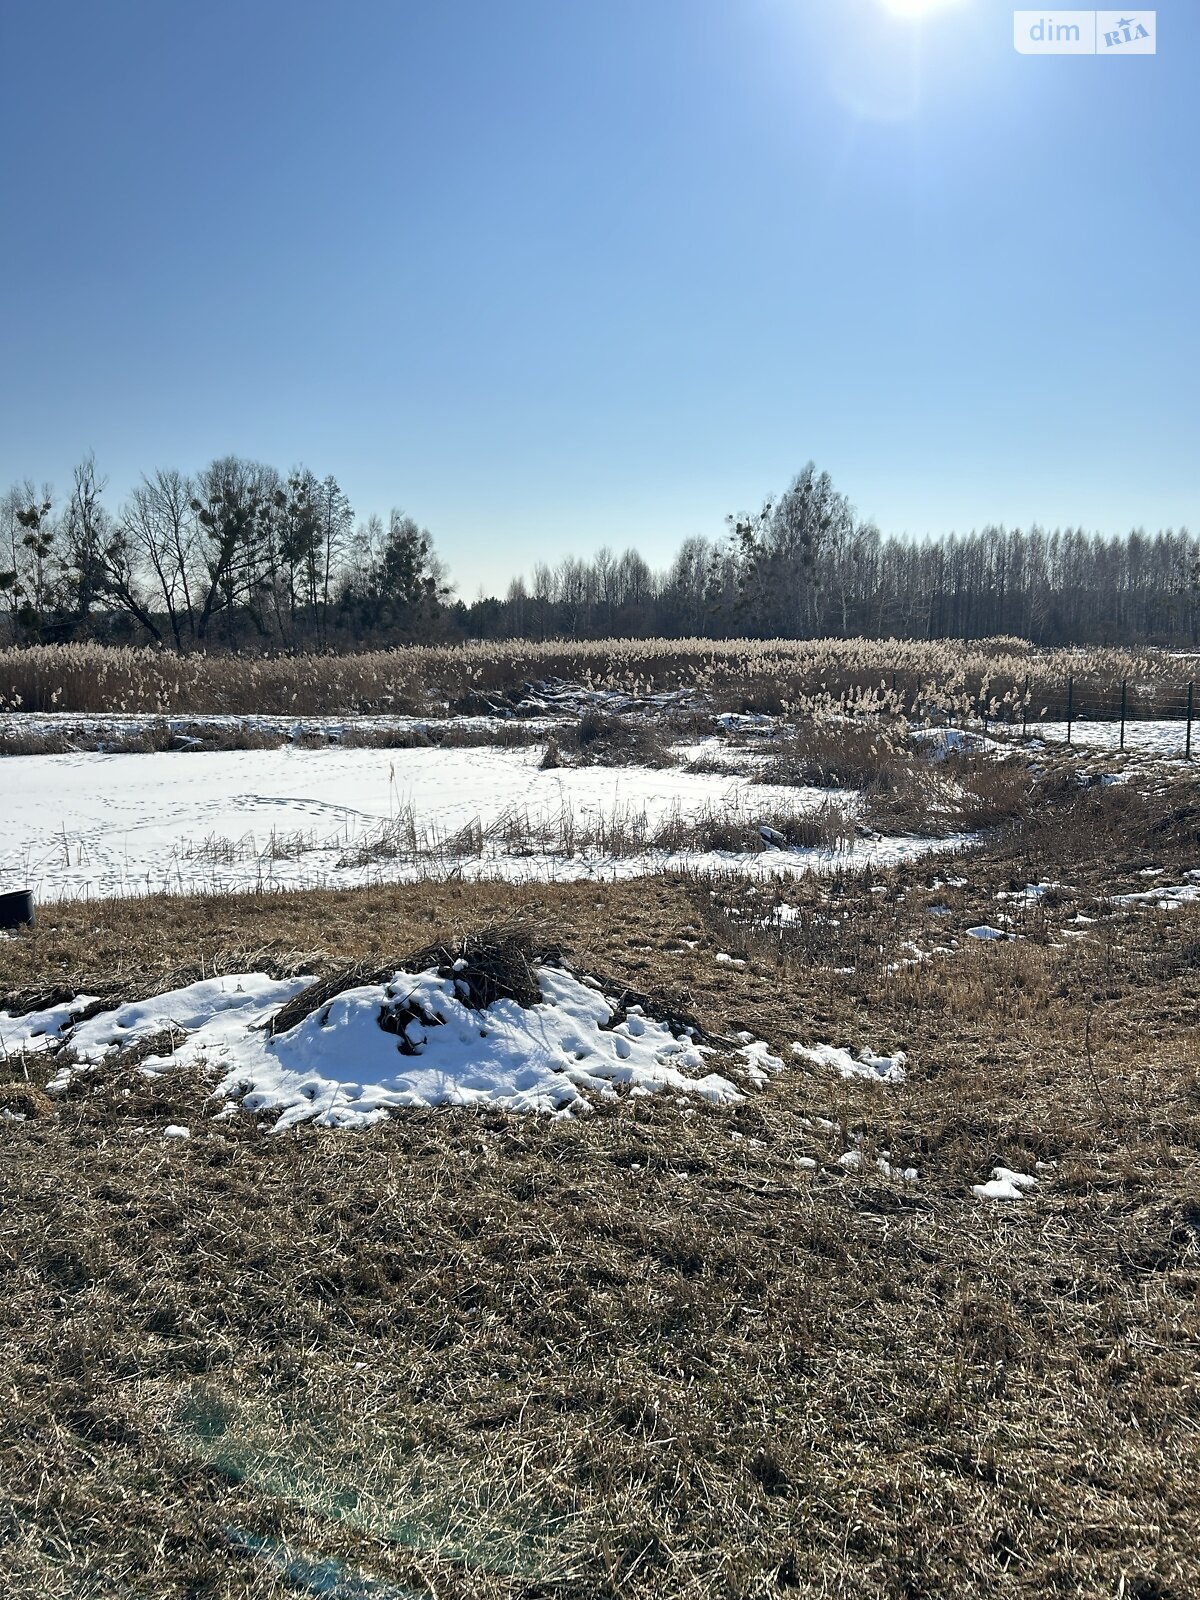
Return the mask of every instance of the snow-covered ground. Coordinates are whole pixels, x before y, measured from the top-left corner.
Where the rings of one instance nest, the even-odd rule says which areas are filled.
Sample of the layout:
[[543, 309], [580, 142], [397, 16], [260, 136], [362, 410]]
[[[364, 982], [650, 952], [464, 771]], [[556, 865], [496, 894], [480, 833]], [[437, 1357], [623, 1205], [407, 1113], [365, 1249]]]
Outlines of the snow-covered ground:
[[[989, 731], [948, 727], [913, 728], [913, 738], [927, 746], [935, 758], [954, 752], [1006, 755], [1025, 746], [1020, 724], [991, 723]], [[1124, 750], [1132, 755], [1183, 760], [1186, 747], [1186, 720], [1180, 718], [1126, 721]], [[1071, 746], [1081, 751], [1117, 754], [1121, 750], [1120, 720], [1089, 720], [1081, 717], [1071, 724]], [[1030, 721], [1025, 731], [1029, 742], [1041, 741], [1050, 746], [1067, 746], [1067, 721]], [[1200, 717], [1193, 724], [1192, 754], [1200, 758]]]
[[[1187, 723], [1179, 717], [1172, 719], [1148, 720], [1127, 720], [1125, 727], [1125, 752], [1137, 755], [1184, 759]], [[1076, 720], [1071, 727], [1071, 745], [1081, 751], [1118, 752], [1120, 748], [1120, 721]], [[1066, 745], [1067, 723], [1063, 721], [1031, 722], [1027, 729], [1030, 739], [1039, 738], [1052, 745]], [[1200, 759], [1200, 718], [1192, 727], [1192, 755]]]
[[[38, 899], [162, 892], [226, 892], [255, 887], [350, 886], [454, 870], [465, 876], [527, 879], [632, 876], [674, 865], [771, 877], [847, 860], [824, 851], [696, 852], [683, 855], [583, 847], [584, 834], [615, 823], [628, 835], [657, 828], [673, 817], [688, 820], [732, 813], [745, 821], [748, 838], [763, 812], [814, 810], [831, 799], [853, 811], [856, 796], [814, 789], [783, 789], [737, 782], [725, 774], [631, 767], [540, 770], [538, 748], [387, 749], [289, 746], [279, 749], [106, 755], [93, 753], [12, 758], [0, 762], [0, 888], [32, 887]], [[932, 847], [935, 840], [862, 839], [848, 853], [852, 862], [886, 864]], [[411, 817], [423, 856], [365, 857], [363, 847], [390, 825], [402, 836]], [[482, 848], [463, 854], [450, 846], [456, 836], [477, 823], [485, 834]], [[573, 850], [560, 847], [572, 827], [579, 842]], [[547, 843], [527, 842], [540, 830]], [[503, 840], [506, 822], [515, 837]]]

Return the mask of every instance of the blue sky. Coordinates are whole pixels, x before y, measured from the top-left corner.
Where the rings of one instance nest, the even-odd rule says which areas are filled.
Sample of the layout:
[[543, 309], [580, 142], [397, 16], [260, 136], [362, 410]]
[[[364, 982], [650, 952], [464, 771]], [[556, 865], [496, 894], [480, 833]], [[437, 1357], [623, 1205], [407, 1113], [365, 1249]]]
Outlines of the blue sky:
[[1159, 54], [1132, 60], [1017, 55], [1008, 5], [959, 0], [914, 23], [877, 0], [185, 0], [5, 0], [0, 10], [0, 175], [5, 223], [0, 272], [0, 486], [27, 476], [66, 486], [73, 460], [93, 449], [116, 502], [144, 467], [196, 467], [226, 451], [337, 474], [361, 515], [401, 505], [430, 528], [466, 598], [541, 560], [634, 543], [657, 565], [689, 534], [720, 535], [725, 513], [753, 505], [813, 457], [885, 532], [924, 534], [1003, 523], [1080, 524], [1109, 532], [1200, 523], [1200, 182], [1200, 10], [1189, 0], [1158, 7]]

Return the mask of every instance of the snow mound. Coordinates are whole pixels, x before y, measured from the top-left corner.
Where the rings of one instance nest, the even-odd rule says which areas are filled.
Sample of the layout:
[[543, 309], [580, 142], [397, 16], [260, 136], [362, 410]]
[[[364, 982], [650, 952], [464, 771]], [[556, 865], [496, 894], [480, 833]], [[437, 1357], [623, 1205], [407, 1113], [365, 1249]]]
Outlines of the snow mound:
[[273, 1036], [249, 1032], [206, 1051], [201, 1032], [187, 1046], [226, 1071], [219, 1093], [239, 1098], [246, 1109], [277, 1114], [277, 1130], [308, 1120], [327, 1126], [367, 1126], [398, 1108], [489, 1105], [515, 1111], [572, 1113], [589, 1109], [588, 1096], [615, 1099], [619, 1085], [641, 1095], [670, 1091], [726, 1105], [744, 1098], [731, 1081], [717, 1074], [689, 1075], [704, 1066], [705, 1048], [631, 1008], [622, 1016], [610, 1000], [563, 969], [541, 966], [535, 970], [543, 1001], [529, 1008], [503, 997], [480, 1011], [465, 1002], [460, 981], [431, 969], [417, 974], [398, 970], [387, 983], [350, 988], [286, 1032]]
[[906, 1074], [906, 1054], [901, 1050], [892, 1055], [877, 1055], [864, 1046], [856, 1057], [845, 1049], [825, 1044], [809, 1047], [794, 1042], [791, 1049], [794, 1055], [835, 1071], [844, 1078], [859, 1078], [882, 1082], [899, 1083], [904, 1081]]
[[972, 1185], [972, 1191], [977, 1198], [985, 1200], [999, 1200], [1018, 1201], [1025, 1198], [1025, 1191], [1039, 1186], [1040, 1181], [1036, 1176], [1020, 1173], [1002, 1166], [993, 1168], [991, 1179], [984, 1183]]
[[966, 930], [967, 936], [982, 941], [1005, 940], [1008, 936], [1005, 930], [986, 924], [982, 924]]
[[[69, 1054], [47, 1088], [51, 1093], [65, 1093], [74, 1077], [111, 1053], [174, 1031], [182, 1036], [166, 1053], [145, 1055], [139, 1070], [151, 1077], [198, 1063], [221, 1074], [214, 1097], [275, 1118], [276, 1132], [307, 1121], [327, 1127], [364, 1128], [402, 1109], [457, 1105], [568, 1115], [589, 1111], [596, 1100], [613, 1100], [622, 1088], [634, 1096], [667, 1093], [725, 1106], [742, 1100], [745, 1093], [728, 1078], [705, 1068], [712, 1046], [698, 1043], [691, 1028], [654, 1019], [641, 1006], [608, 999], [594, 980], [582, 980], [561, 966], [534, 964], [536, 1004], [523, 1004], [505, 994], [481, 1006], [464, 961], [418, 971], [397, 970], [386, 978], [320, 994], [310, 1010], [303, 995], [315, 985], [309, 976], [280, 982], [256, 973], [203, 981], [115, 1009], [80, 1023], [60, 1037]], [[748, 1044], [732, 1052], [738, 1073], [757, 1088], [784, 1063], [747, 1035]]]

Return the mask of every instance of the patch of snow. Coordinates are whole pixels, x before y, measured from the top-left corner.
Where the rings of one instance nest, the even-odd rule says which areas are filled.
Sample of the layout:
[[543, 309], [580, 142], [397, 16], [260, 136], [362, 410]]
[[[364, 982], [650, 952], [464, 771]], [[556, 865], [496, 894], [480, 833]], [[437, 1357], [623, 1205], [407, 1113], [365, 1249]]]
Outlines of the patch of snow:
[[987, 924], [982, 924], [966, 930], [967, 936], [981, 941], [1002, 940], [1011, 936], [1003, 930]]
[[991, 1180], [971, 1186], [973, 1194], [980, 1199], [1018, 1201], [1026, 1197], [1026, 1191], [1039, 1187], [1040, 1181], [1036, 1176], [1020, 1173], [1002, 1166], [993, 1168]]
[[98, 1003], [97, 996], [81, 995], [71, 1000], [45, 1009], [16, 1016], [0, 1011], [0, 1059], [9, 1055], [32, 1054], [55, 1048], [61, 1041], [63, 1032], [72, 1026], [81, 1012]]
[[141, 1001], [129, 1002], [78, 1025], [68, 1038], [71, 1051], [80, 1062], [96, 1063], [114, 1049], [126, 1049], [148, 1037], [173, 1029], [191, 1035], [203, 1029], [210, 1040], [227, 1032], [231, 1036], [264, 1023], [278, 1008], [314, 981], [309, 977], [275, 981], [258, 972], [203, 980]]
[[[673, 752], [684, 765], [699, 761], [717, 766], [734, 773], [746, 768], [753, 769], [763, 766], [770, 757], [766, 749], [753, 750], [740, 746], [733, 747], [720, 735], [711, 735], [697, 741], [685, 741], [672, 746]], [[726, 733], [735, 731], [727, 728]]]
[[890, 1162], [890, 1152], [885, 1151], [876, 1161], [876, 1167], [884, 1176], [895, 1181], [907, 1184], [916, 1184], [919, 1180], [919, 1173], [916, 1167], [904, 1167]]
[[[259, 974], [244, 974], [201, 981], [146, 1000], [124, 1004], [71, 1027], [66, 1022], [47, 1042], [46, 1049], [67, 1043], [77, 1064], [61, 1064], [45, 1089], [49, 1095], [65, 1095], [74, 1077], [88, 1071], [113, 1050], [122, 1050], [169, 1029], [188, 1033], [204, 1027], [211, 1033], [248, 1026], [260, 1026], [289, 998], [313, 981], [308, 977], [277, 982]], [[148, 1057], [140, 1069], [150, 1077], [163, 1065], [161, 1058]], [[85, 996], [70, 1003], [77, 1011], [84, 1009]]]
[[163, 1129], [163, 1138], [173, 1140], [189, 1140], [191, 1136], [189, 1128], [185, 1126], [172, 1124]]
[[766, 1043], [760, 1040], [752, 1040], [741, 1045], [735, 1053], [746, 1060], [745, 1073], [758, 1088], [764, 1086], [771, 1075], [782, 1070], [785, 1064], [782, 1058], [772, 1053]]
[[1184, 874], [1191, 881], [1177, 885], [1157, 885], [1154, 889], [1111, 897], [1111, 903], [1120, 906], [1152, 905], [1156, 910], [1169, 911], [1183, 905], [1200, 900], [1200, 881], [1196, 881], [1197, 873], [1194, 869]]
[[[78, 744], [84, 752], [106, 753], [104, 745], [164, 731], [183, 744], [202, 747], [206, 737], [245, 733], [256, 736], [266, 735], [290, 742], [312, 737], [325, 737], [335, 742], [350, 734], [374, 736], [424, 734], [451, 729], [462, 732], [495, 733], [512, 722], [512, 714], [446, 716], [374, 713], [293, 716], [263, 713], [139, 713], [29, 712], [0, 712], [0, 736], [13, 739], [32, 734]], [[563, 716], [521, 718], [523, 727], [547, 732], [562, 728], [567, 718]]]
[[998, 892], [996, 898], [1002, 901], [1016, 901], [1024, 904], [1035, 903], [1051, 890], [1055, 890], [1065, 887], [1056, 881], [1029, 883], [1016, 890], [1003, 890]]
[[848, 1050], [825, 1044], [810, 1046], [793, 1043], [792, 1052], [797, 1056], [838, 1072], [845, 1079], [855, 1078], [894, 1083], [903, 1082], [906, 1076], [906, 1054], [901, 1050], [892, 1055], [877, 1055], [864, 1046], [855, 1058]]
[[912, 737], [914, 741], [925, 746], [928, 756], [934, 760], [944, 760], [948, 755], [965, 752], [978, 753], [991, 753], [1003, 751], [1003, 745], [997, 740], [973, 731], [950, 727], [913, 727]]
[[[893, 1164], [890, 1159], [891, 1152], [884, 1150], [874, 1161], [875, 1168], [885, 1177], [891, 1180], [911, 1185], [919, 1181], [918, 1169], [914, 1167], [903, 1167], [898, 1164]], [[865, 1159], [860, 1149], [856, 1148], [847, 1151], [837, 1157], [837, 1164], [847, 1171], [859, 1171], [864, 1169]], [[856, 1143], [861, 1143], [862, 1136], [857, 1134], [853, 1136]]]
[[[1130, 754], [1183, 760], [1185, 749], [1186, 723], [1183, 718], [1167, 719], [1127, 720], [1125, 727], [1125, 753]], [[1072, 748], [1094, 751], [1117, 752], [1120, 747], [1120, 720], [1096, 721], [1078, 719], [1071, 725]], [[1066, 721], [1030, 723], [1027, 731], [1047, 743], [1065, 744], [1067, 729]]]

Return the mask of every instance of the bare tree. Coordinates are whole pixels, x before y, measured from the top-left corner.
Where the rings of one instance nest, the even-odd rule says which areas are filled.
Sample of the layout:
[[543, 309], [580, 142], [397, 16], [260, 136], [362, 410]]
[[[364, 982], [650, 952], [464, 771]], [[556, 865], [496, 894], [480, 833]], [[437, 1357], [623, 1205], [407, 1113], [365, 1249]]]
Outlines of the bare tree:
[[194, 508], [195, 486], [190, 478], [173, 469], [161, 469], [143, 480], [133, 491], [122, 510], [120, 526], [132, 562], [142, 566], [151, 576], [157, 597], [161, 600], [177, 651], [196, 638], [196, 620], [192, 597], [198, 530]]

